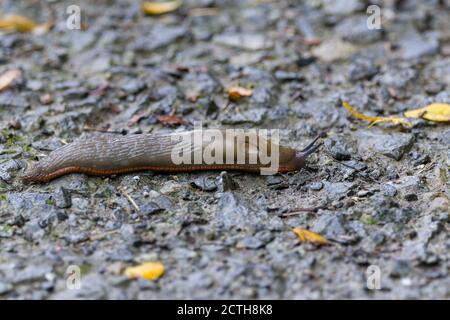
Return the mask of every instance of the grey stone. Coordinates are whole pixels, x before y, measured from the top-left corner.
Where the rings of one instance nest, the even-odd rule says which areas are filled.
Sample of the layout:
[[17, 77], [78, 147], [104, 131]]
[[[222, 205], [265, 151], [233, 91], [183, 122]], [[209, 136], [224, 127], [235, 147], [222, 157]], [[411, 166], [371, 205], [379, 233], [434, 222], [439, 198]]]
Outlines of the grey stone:
[[242, 33], [241, 34], [237, 33], [227, 33], [218, 35], [213, 37], [213, 42], [219, 44], [242, 49], [247, 50], [255, 51], [269, 48], [273, 45], [271, 40], [269, 40], [266, 36], [262, 34]]
[[326, 148], [335, 159], [340, 160], [349, 160], [351, 157], [352, 152], [351, 148], [350, 148], [342, 137], [333, 137], [325, 139], [324, 144]]
[[133, 49], [139, 52], [151, 52], [155, 50], [163, 48], [171, 44], [177, 40], [184, 37], [188, 34], [188, 29], [184, 26], [164, 26], [158, 25], [153, 28], [144, 36], [139, 36], [132, 45], [132, 49]]
[[148, 202], [140, 206], [140, 210], [141, 214], [146, 215], [151, 215], [159, 213], [165, 210], [163, 209], [165, 208], [160, 208], [159, 205], [154, 202]]
[[405, 36], [404, 38], [400, 40], [399, 45], [401, 49], [401, 58], [405, 60], [417, 59], [422, 57], [432, 55], [438, 53], [439, 49], [439, 43], [437, 35], [433, 33], [429, 33], [422, 35], [418, 34], [410, 35]]
[[223, 124], [228, 124], [232, 125], [239, 124], [249, 123], [257, 125], [262, 123], [268, 111], [264, 108], [257, 108], [238, 113], [232, 113], [222, 114], [220, 118]]
[[356, 16], [347, 18], [343, 22], [339, 23], [335, 29], [336, 32], [343, 37], [343, 39], [352, 43], [359, 44], [369, 44], [381, 39], [382, 35], [382, 29], [369, 29], [367, 26], [367, 16], [365, 15], [363, 16]]
[[314, 223], [311, 229], [315, 232], [319, 233], [327, 239], [338, 240], [347, 234], [344, 226], [344, 222], [343, 217], [334, 213], [325, 213], [320, 216]]
[[203, 191], [211, 192], [216, 191], [218, 187], [216, 181], [217, 180], [213, 177], [198, 177], [200, 178], [195, 178], [191, 183], [192, 186]]
[[357, 135], [358, 137], [358, 152], [365, 157], [369, 157], [372, 152], [382, 154], [396, 160], [400, 160], [406, 152], [410, 150], [415, 140], [413, 135], [405, 133], [383, 133], [379, 131], [374, 131], [358, 131]]

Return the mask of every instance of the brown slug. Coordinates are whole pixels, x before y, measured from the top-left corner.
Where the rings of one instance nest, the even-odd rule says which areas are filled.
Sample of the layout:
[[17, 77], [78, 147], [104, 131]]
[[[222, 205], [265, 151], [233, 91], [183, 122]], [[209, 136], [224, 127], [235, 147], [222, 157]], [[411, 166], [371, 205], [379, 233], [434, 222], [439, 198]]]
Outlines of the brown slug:
[[[21, 179], [25, 182], [47, 182], [53, 179], [69, 173], [83, 173], [91, 175], [112, 175], [145, 170], [164, 172], [185, 172], [201, 170], [233, 170], [251, 172], [258, 172], [271, 166], [262, 156], [261, 151], [265, 149], [269, 156], [277, 155], [275, 172], [286, 172], [298, 170], [304, 166], [306, 157], [318, 149], [319, 145], [315, 145], [318, 137], [304, 149], [300, 151], [273, 143], [272, 141], [259, 133], [250, 134], [237, 130], [234, 135], [225, 134], [225, 130], [201, 130], [202, 142], [198, 145], [194, 143], [198, 130], [169, 134], [142, 134], [130, 135], [100, 134], [77, 140], [53, 151], [46, 157], [28, 167]], [[215, 161], [205, 158], [195, 161], [196, 156], [210, 154]], [[246, 153], [244, 157], [239, 155], [239, 151]], [[181, 163], [180, 159], [189, 159]], [[205, 139], [210, 143], [205, 145]]]

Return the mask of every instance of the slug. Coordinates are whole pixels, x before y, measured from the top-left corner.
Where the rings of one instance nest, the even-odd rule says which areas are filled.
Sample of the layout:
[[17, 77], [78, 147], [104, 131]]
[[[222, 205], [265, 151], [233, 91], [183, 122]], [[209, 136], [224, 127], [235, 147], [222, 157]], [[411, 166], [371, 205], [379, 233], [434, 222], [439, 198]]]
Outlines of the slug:
[[[276, 163], [275, 172], [286, 172], [298, 170], [304, 166], [306, 157], [317, 150], [319, 146], [315, 144], [319, 137], [315, 139], [304, 149], [300, 151], [274, 143], [271, 139], [260, 133], [247, 133], [242, 130], [233, 130], [235, 134], [225, 134], [225, 130], [207, 129], [209, 130], [196, 130], [170, 134], [143, 134], [131, 135], [99, 134], [86, 138], [82, 138], [53, 151], [47, 156], [27, 168], [21, 179], [26, 183], [47, 182], [63, 175], [71, 173], [106, 176], [145, 170], [164, 172], [187, 172], [201, 170], [233, 170], [249, 172], [259, 172], [272, 166], [266, 159]], [[197, 138], [201, 137], [201, 143], [195, 143]], [[267, 155], [261, 154], [265, 150]]]

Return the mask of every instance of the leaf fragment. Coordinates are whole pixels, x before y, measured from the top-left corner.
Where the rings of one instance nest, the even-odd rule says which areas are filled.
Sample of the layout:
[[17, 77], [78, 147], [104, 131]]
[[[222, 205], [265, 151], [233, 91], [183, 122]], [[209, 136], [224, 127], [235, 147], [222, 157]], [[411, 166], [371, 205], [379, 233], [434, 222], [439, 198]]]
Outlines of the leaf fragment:
[[343, 101], [342, 103], [345, 109], [356, 118], [362, 120], [369, 121], [369, 125], [368, 126], [370, 127], [378, 123], [391, 123], [396, 125], [400, 124], [407, 128], [411, 128], [412, 124], [404, 118], [402, 117], [398, 117], [394, 116], [386, 117], [368, 116], [358, 112], [347, 102]]
[[17, 15], [8, 15], [0, 20], [0, 29], [13, 30], [24, 33], [27, 32], [32, 32], [36, 27], [37, 26], [35, 22], [28, 18], [23, 16]]
[[254, 92], [250, 89], [243, 88], [243, 87], [236, 86], [228, 89], [228, 95], [230, 100], [235, 101], [236, 101], [243, 97], [248, 97], [252, 95], [253, 93]]
[[23, 33], [32, 32], [38, 34], [42, 34], [48, 32], [51, 28], [53, 24], [52, 19], [45, 23], [41, 24], [37, 24], [32, 20], [26, 17], [18, 15], [9, 15], [2, 18], [0, 18], [0, 30], [2, 29], [15, 31]]
[[132, 279], [138, 278], [142, 278], [148, 280], [155, 280], [159, 278], [163, 275], [164, 271], [164, 265], [160, 262], [145, 262], [137, 266], [131, 267], [126, 268], [124, 272], [125, 276]]
[[408, 111], [404, 113], [405, 117], [412, 118], [422, 118], [430, 121], [439, 122], [450, 122], [450, 104], [440, 103], [433, 103], [425, 107]]
[[13, 69], [9, 70], [0, 75], [0, 92], [8, 88], [14, 81], [16, 79], [22, 75], [22, 71], [19, 69]]
[[181, 6], [182, 2], [181, 0], [172, 0], [174, 1], [156, 2], [150, 1], [142, 3], [142, 10], [145, 14], [152, 15], [159, 15], [171, 12], [176, 10]]
[[306, 229], [298, 228], [298, 227], [291, 230], [298, 236], [298, 237], [301, 243], [311, 243], [321, 245], [325, 245], [330, 244], [328, 240], [322, 236], [314, 232], [310, 231]]

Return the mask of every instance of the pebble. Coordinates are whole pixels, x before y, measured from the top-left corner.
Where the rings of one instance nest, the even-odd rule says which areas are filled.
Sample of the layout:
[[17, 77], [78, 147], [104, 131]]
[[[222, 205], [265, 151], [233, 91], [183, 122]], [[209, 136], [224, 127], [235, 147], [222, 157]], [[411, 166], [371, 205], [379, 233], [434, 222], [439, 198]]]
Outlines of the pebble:
[[191, 183], [192, 186], [203, 191], [210, 192], [216, 191], [218, 187], [216, 181], [217, 180], [213, 177], [198, 177], [200, 178], [195, 178]]
[[267, 109], [263, 108], [256, 108], [258, 109], [253, 109], [241, 112], [242, 113], [231, 113], [223, 114], [220, 116], [222, 124], [234, 125], [239, 124], [249, 123], [257, 125], [261, 124], [265, 118], [267, 113]]
[[342, 137], [333, 137], [325, 139], [324, 144], [329, 153], [336, 159], [339, 160], [349, 160], [351, 157], [351, 148], [350, 148]]
[[227, 46], [241, 49], [246, 50], [255, 51], [259, 50], [268, 49], [272, 47], [272, 41], [268, 39], [265, 35], [261, 34], [245, 33], [226, 33], [214, 36], [213, 41], [214, 43]]
[[438, 35], [434, 33], [427, 33], [422, 35], [416, 34], [412, 35], [408, 35], [399, 41], [399, 45], [401, 49], [401, 58], [405, 60], [411, 60], [416, 59], [435, 54], [439, 52], [439, 46]]
[[364, 130], [357, 133], [358, 139], [358, 153], [366, 157], [370, 157], [370, 154], [373, 152], [387, 156], [398, 161], [410, 150], [415, 140], [413, 135], [405, 133], [394, 133], [386, 134], [379, 131], [373, 131], [375, 130], [368, 131]]

